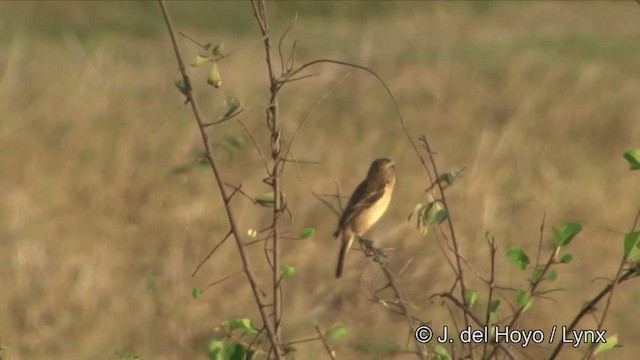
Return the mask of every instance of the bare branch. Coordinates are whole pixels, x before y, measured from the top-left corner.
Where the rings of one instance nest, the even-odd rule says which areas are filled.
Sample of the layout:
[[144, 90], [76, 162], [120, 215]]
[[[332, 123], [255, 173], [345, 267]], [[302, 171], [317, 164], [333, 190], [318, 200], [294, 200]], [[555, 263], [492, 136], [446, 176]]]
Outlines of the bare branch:
[[208, 161], [222, 198], [224, 202], [225, 209], [232, 233], [233, 233], [243, 266], [244, 271], [250, 284], [254, 297], [270, 342], [275, 352], [275, 356], [278, 360], [282, 359], [280, 342], [275, 329], [268, 315], [265, 309], [256, 277], [253, 272], [249, 258], [246, 252], [234, 214], [228, 201], [229, 197], [220, 172], [215, 161], [214, 154], [209, 144], [209, 140], [197, 101], [193, 95], [190, 80], [188, 75], [180, 52], [172, 22], [163, 0], [158, 0], [161, 9], [165, 20], [180, 72], [182, 76], [185, 87], [184, 93], [191, 106], [192, 110], [199, 129], [206, 155]]

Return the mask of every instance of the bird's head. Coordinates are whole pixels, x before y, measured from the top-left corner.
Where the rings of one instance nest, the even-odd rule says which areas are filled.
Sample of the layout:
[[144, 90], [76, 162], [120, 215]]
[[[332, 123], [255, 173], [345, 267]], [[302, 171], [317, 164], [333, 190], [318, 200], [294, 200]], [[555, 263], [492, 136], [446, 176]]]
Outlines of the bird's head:
[[394, 162], [387, 158], [380, 158], [373, 161], [368, 172], [367, 178], [374, 179], [372, 178], [382, 177], [386, 178], [394, 175], [395, 173]]

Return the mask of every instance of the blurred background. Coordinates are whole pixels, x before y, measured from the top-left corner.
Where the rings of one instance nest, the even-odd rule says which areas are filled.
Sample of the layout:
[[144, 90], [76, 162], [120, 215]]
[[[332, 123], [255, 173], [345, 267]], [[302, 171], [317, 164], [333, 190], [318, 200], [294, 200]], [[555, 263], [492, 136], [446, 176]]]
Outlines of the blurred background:
[[[134, 353], [145, 359], [204, 359], [210, 334], [224, 321], [240, 315], [260, 319], [243, 274], [210, 288], [206, 285], [242, 269], [235, 245], [230, 240], [192, 277], [195, 266], [229, 230], [220, 197], [209, 169], [193, 165], [203, 151], [195, 120], [173, 83], [178, 77], [175, 58], [157, 2], [0, 2], [0, 165], [0, 355], [7, 359], [117, 359], [121, 353]], [[595, 295], [615, 273], [621, 256], [623, 234], [629, 231], [638, 208], [638, 174], [629, 171], [621, 153], [640, 144], [640, 5], [630, 2], [268, 2], [271, 31], [277, 38], [297, 14], [298, 18], [285, 43], [285, 50], [297, 39], [297, 63], [328, 57], [368, 66], [383, 77], [395, 95], [412, 136], [428, 135], [442, 171], [466, 166], [466, 175], [447, 192], [462, 252], [480, 274], [488, 275], [489, 261], [484, 233], [491, 232], [499, 246], [497, 276], [503, 286], [526, 286], [527, 274], [506, 263], [504, 255], [510, 246], [522, 246], [535, 260], [541, 219], [547, 214], [542, 258], [548, 257], [550, 228], [571, 220], [583, 223], [584, 230], [569, 247], [575, 261], [559, 268], [559, 280], [544, 287], [565, 289], [536, 300], [517, 328], [545, 330], [569, 323], [585, 301]], [[350, 328], [349, 336], [333, 345], [341, 358], [392, 358], [389, 349], [402, 349], [408, 338], [405, 321], [368, 299], [370, 281], [379, 277], [375, 267], [357, 251], [350, 252], [343, 279], [333, 279], [339, 242], [331, 237], [338, 218], [311, 193], [352, 192], [374, 158], [385, 156], [397, 160], [398, 183], [388, 212], [369, 234], [379, 245], [390, 248], [390, 268], [404, 271], [399, 283], [420, 318], [437, 327], [451, 323], [447, 307], [430, 296], [450, 288], [455, 278], [432, 231], [424, 238], [406, 218], [418, 202], [425, 202], [426, 177], [401, 128], [389, 97], [370, 75], [343, 67], [324, 65], [308, 71], [320, 75], [285, 87], [280, 97], [282, 129], [287, 140], [309, 116], [291, 149], [297, 158], [318, 163], [286, 166], [285, 192], [294, 219], [286, 218], [283, 228], [293, 235], [307, 225], [317, 229], [314, 238], [285, 241], [283, 263], [294, 265], [298, 273], [286, 283], [284, 338], [292, 340], [315, 335], [313, 324], [326, 328], [341, 320]], [[217, 90], [206, 84], [207, 68], [188, 68], [205, 117], [215, 120], [227, 95], [238, 98], [245, 110], [239, 117], [267, 154], [269, 141], [263, 109], [268, 100], [266, 67], [258, 29], [249, 2], [168, 2], [177, 29], [202, 43], [224, 43], [226, 52], [236, 51], [219, 65], [224, 86]], [[208, 130], [225, 180], [253, 196], [268, 191], [261, 159], [246, 132], [236, 120]], [[612, 351], [609, 358], [629, 359], [638, 353], [640, 288], [634, 280], [617, 289], [605, 326], [608, 336], [617, 333], [623, 347]], [[233, 203], [242, 231], [264, 228], [271, 212], [237, 196]], [[296, 359], [326, 359], [320, 343], [299, 345]], [[468, 284], [480, 290], [479, 311], [486, 305], [486, 287], [468, 270]], [[200, 52], [197, 46], [180, 36], [181, 49], [188, 63]], [[266, 270], [262, 245], [250, 248], [255, 267]], [[505, 317], [515, 293], [501, 290]], [[525, 350], [532, 359], [549, 354], [542, 347]], [[580, 328], [594, 329], [598, 319], [587, 316]], [[202, 297], [196, 300], [190, 295], [193, 287], [203, 287]], [[562, 358], [579, 358], [582, 352], [568, 349]]]

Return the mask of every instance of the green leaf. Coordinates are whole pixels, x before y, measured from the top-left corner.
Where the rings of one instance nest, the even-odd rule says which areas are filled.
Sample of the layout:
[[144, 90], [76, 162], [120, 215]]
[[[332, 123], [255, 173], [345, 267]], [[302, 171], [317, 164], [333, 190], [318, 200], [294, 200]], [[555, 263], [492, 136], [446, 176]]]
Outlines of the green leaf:
[[640, 148], [636, 148], [638, 149], [634, 149], [626, 151], [623, 155], [630, 165], [630, 170], [639, 170], [640, 168]]
[[445, 208], [439, 208], [434, 216], [434, 219], [433, 224], [438, 224], [438, 225], [444, 222], [448, 217], [448, 210]]
[[550, 281], [555, 281], [557, 278], [557, 273], [556, 269], [552, 269], [554, 268], [550, 269], [549, 270], [545, 278], [546, 279]]
[[224, 112], [223, 118], [225, 118], [231, 115], [240, 107], [240, 103], [236, 98], [232, 96], [229, 96], [224, 100], [223, 104], [223, 108]]
[[438, 181], [443, 182], [448, 185], [452, 184], [455, 181], [464, 175], [464, 169], [454, 169], [441, 174], [438, 177]]
[[541, 277], [542, 277], [542, 273], [543, 273], [541, 269], [534, 269], [531, 280], [532, 283], [536, 283], [536, 282], [540, 281]]
[[523, 309], [523, 313], [525, 311], [530, 307], [532, 303], [532, 299], [531, 294], [528, 290], [525, 290], [519, 289], [516, 294], [516, 302], [519, 308]]
[[522, 270], [525, 270], [528, 266], [530, 262], [530, 259], [522, 249], [516, 247], [508, 250], [506, 256], [508, 261], [518, 267]]
[[244, 329], [248, 330], [250, 329], [254, 329], [254, 328], [250, 319], [246, 318], [237, 318], [229, 321], [228, 324], [230, 330], [240, 329]]
[[571, 262], [573, 258], [573, 255], [570, 253], [565, 253], [560, 259], [560, 263], [562, 263], [566, 264]]
[[176, 88], [178, 88], [183, 95], [187, 95], [188, 93], [191, 89], [188, 89], [183, 79], [178, 79], [180, 80], [176, 80], [175, 83]]
[[205, 56], [198, 55], [192, 64], [190, 64], [190, 66], [195, 67], [197, 67], [209, 62], [210, 60], [210, 58]]
[[421, 204], [417, 204], [412, 212], [408, 217], [407, 221], [410, 221], [412, 216], [416, 215], [417, 221], [416, 226], [419, 231], [423, 236], [427, 235], [428, 231], [428, 226], [425, 222], [424, 220], [424, 216], [426, 205]]
[[208, 43], [203, 46], [205, 50], [209, 50], [211, 48], [212, 44], [213, 43]]
[[226, 359], [233, 360], [245, 360], [247, 353], [247, 345], [239, 342], [232, 342], [225, 347], [224, 351], [226, 354]]
[[311, 227], [304, 227], [299, 233], [298, 238], [301, 239], [306, 239], [314, 235], [315, 233], [315, 228]]
[[262, 194], [255, 197], [254, 198], [255, 202], [264, 207], [273, 207], [275, 202], [275, 198], [273, 194], [273, 192], [269, 192]]
[[440, 201], [434, 201], [426, 204], [426, 211], [423, 212], [423, 222], [428, 225], [438, 225], [442, 223], [448, 216], [448, 211], [444, 207]]
[[436, 355], [433, 359], [436, 360], [451, 360], [451, 357], [447, 351], [442, 345], [438, 344], [436, 344], [433, 349]]
[[501, 300], [499, 299], [492, 299], [489, 305], [489, 312], [491, 313], [495, 312], [498, 308], [501, 302]]
[[241, 148], [244, 144], [245, 142], [244, 138], [243, 138], [240, 136], [231, 135], [226, 137], [226, 140], [231, 147], [237, 149]]
[[194, 299], [198, 299], [201, 295], [202, 294], [202, 290], [198, 287], [196, 287], [192, 289], [192, 296]]
[[635, 247], [639, 247], [640, 245], [640, 231], [634, 231], [636, 232], [632, 232], [625, 234], [624, 243], [624, 257], [627, 258], [630, 256]]
[[291, 277], [295, 275], [296, 271], [295, 267], [290, 265], [286, 265], [282, 266], [280, 273], [282, 277], [286, 278]]
[[334, 324], [331, 328], [326, 331], [325, 336], [329, 339], [333, 340], [337, 340], [344, 337], [348, 335], [348, 330], [346, 326], [342, 323], [336, 323], [338, 324]]
[[211, 360], [223, 360], [224, 358], [224, 343], [223, 338], [215, 338], [209, 342], [208, 346], [208, 350], [209, 356]]
[[213, 55], [218, 56], [223, 56], [224, 50], [224, 43], [220, 43], [213, 48], [212, 53]]
[[211, 67], [207, 80], [207, 84], [214, 86], [215, 88], [219, 88], [221, 86], [222, 82], [220, 74], [218, 67], [217, 62], [214, 62]]
[[577, 234], [581, 232], [582, 228], [581, 224], [574, 222], [569, 222], [565, 224], [560, 228], [553, 228], [554, 236], [554, 242], [557, 247], [567, 246]]
[[[119, 359], [124, 360], [138, 360], [140, 359], [137, 355], [133, 354], [125, 354]], [[3, 358], [1, 357], [0, 357], [1, 360]]]
[[467, 303], [469, 307], [472, 307], [476, 302], [478, 298], [478, 292], [474, 289], [469, 288], [469, 289], [466, 290], [465, 297], [466, 305]]
[[617, 334], [615, 334], [611, 336], [606, 338], [604, 343], [599, 343], [594, 352], [594, 355], [596, 355], [603, 352], [611, 349], [615, 347], [618, 343], [618, 339]]
[[[289, 353], [298, 351], [297, 347], [294, 346], [289, 344], [283, 344], [283, 350], [285, 354], [289, 354]], [[246, 359], [249, 360], [251, 359]]]

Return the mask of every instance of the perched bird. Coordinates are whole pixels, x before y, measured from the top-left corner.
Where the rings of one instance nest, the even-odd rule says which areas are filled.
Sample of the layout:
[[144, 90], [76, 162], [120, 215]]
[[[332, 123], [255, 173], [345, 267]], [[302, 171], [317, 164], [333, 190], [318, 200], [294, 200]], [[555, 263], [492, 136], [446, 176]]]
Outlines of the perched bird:
[[356, 237], [361, 237], [377, 222], [386, 210], [390, 202], [395, 182], [395, 170], [393, 161], [385, 158], [373, 160], [366, 177], [357, 187], [351, 196], [345, 209], [339, 221], [337, 229], [334, 234], [334, 238], [342, 235], [342, 241], [339, 254], [336, 274], [336, 278], [341, 277], [347, 252]]

